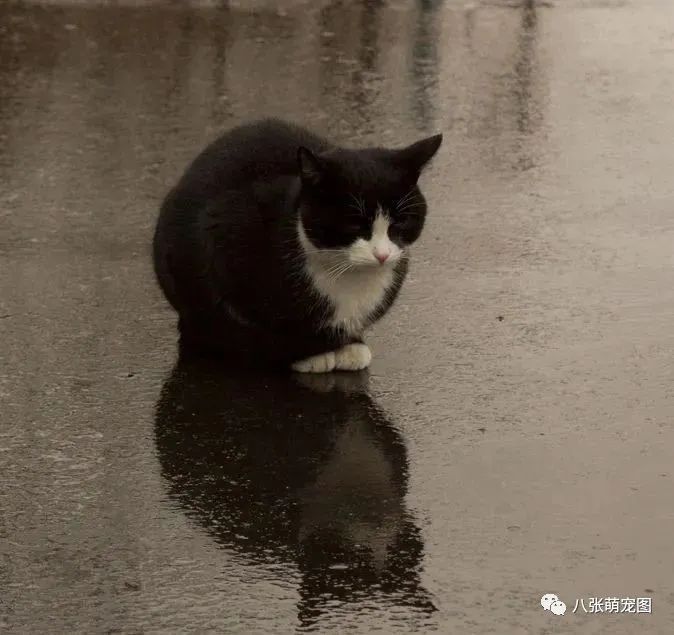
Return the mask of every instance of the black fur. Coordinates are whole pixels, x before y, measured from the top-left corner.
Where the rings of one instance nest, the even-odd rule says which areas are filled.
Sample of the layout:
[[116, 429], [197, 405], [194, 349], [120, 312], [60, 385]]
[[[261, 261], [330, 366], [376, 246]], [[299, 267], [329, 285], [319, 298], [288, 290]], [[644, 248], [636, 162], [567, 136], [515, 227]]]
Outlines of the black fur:
[[[377, 148], [354, 150], [340, 148], [299, 127], [276, 120], [263, 120], [233, 129], [216, 140], [199, 155], [163, 202], [154, 237], [154, 266], [160, 286], [179, 315], [182, 350], [232, 355], [240, 362], [285, 364], [332, 349], [360, 339], [325, 325], [333, 310], [328, 300], [319, 295], [303, 270], [303, 252], [296, 232], [299, 214], [311, 243], [318, 249], [346, 247], [360, 236], [369, 238], [377, 203], [388, 208], [392, 216], [389, 238], [401, 246], [414, 242], [421, 232], [426, 212], [425, 201], [416, 184], [422, 167], [437, 152], [442, 136], [431, 137], [399, 151]], [[374, 309], [368, 324], [382, 316], [394, 301], [408, 265], [405, 257], [397, 263], [398, 273], [382, 304]], [[411, 199], [415, 205], [398, 204]]]

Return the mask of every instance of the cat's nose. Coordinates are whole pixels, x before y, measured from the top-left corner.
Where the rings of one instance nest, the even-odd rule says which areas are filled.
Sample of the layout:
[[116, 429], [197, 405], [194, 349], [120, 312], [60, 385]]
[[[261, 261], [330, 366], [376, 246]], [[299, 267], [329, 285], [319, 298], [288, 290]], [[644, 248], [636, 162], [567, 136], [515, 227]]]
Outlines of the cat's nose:
[[391, 252], [375, 249], [373, 253], [374, 253], [375, 258], [382, 264], [389, 258]]

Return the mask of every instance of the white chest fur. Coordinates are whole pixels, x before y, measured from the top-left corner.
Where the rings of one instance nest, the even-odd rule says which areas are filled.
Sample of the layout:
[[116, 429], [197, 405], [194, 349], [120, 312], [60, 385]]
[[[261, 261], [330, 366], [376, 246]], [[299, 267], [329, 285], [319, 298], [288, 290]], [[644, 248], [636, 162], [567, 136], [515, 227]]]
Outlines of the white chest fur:
[[334, 308], [333, 314], [329, 322], [330, 326], [343, 330], [350, 335], [356, 335], [361, 333], [368, 317], [383, 301], [387, 290], [393, 282], [393, 270], [389, 267], [381, 267], [347, 272], [335, 280], [319, 268], [314, 268], [309, 263], [307, 267], [317, 291], [330, 300]]
[[327, 321], [328, 325], [341, 330], [350, 335], [360, 335], [365, 327], [368, 317], [383, 301], [394, 280], [394, 267], [389, 265], [383, 266], [378, 264], [355, 266], [342, 272], [339, 255], [317, 249], [309, 242], [300, 223], [298, 234], [305, 251], [305, 271], [311, 280], [316, 291], [330, 302], [334, 309]]

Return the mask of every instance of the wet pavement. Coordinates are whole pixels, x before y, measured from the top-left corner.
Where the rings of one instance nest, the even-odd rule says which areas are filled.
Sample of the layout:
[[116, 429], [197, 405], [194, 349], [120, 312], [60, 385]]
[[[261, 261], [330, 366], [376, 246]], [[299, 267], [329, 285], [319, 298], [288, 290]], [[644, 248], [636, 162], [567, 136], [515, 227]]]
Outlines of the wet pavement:
[[[674, 361], [674, 177], [674, 5], [668, 0], [286, 2], [240, 1], [219, 7], [188, 8], [180, 1], [143, 7], [2, 3], [0, 12], [0, 631], [10, 633], [289, 633], [293, 632], [669, 634], [674, 630]], [[432, 210], [399, 303], [370, 335], [375, 360], [368, 376], [262, 377], [176, 362], [175, 319], [154, 282], [148, 249], [159, 201], [202, 145], [233, 123], [268, 114], [294, 119], [347, 144], [406, 144], [424, 133], [444, 132], [444, 146], [422, 181]], [[652, 597], [652, 614], [572, 612], [577, 599]], [[555, 616], [538, 605], [543, 593], [556, 593], [568, 606], [565, 616]]]

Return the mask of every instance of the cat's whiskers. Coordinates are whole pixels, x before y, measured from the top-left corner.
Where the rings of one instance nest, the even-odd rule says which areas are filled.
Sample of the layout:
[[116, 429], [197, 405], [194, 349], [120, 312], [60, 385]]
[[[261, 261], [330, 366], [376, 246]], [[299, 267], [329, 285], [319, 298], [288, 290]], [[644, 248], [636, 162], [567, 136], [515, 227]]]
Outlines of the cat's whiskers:
[[336, 280], [341, 275], [353, 266], [351, 262], [345, 261], [341, 261], [326, 269], [325, 273], [328, 280]]
[[337, 269], [344, 265], [344, 261], [340, 261], [338, 262], [333, 264], [324, 269], [325, 274], [330, 274], [332, 271]]
[[357, 211], [362, 215], [365, 215], [365, 209], [364, 200], [362, 196], [356, 197], [354, 194], [350, 193], [350, 195], [353, 200], [355, 204], [349, 204], [349, 206]]
[[334, 283], [335, 282], [345, 274], [353, 267], [349, 264], [344, 266], [328, 277], [328, 281], [329, 280]]
[[412, 195], [404, 198], [397, 202], [394, 209], [399, 209], [403, 207], [408, 204], [422, 201], [421, 197], [418, 194], [414, 193]]
[[326, 254], [339, 253], [343, 254], [345, 250], [341, 249], [323, 249], [319, 248], [313, 249], [308, 249], [304, 248], [303, 253], [308, 255], [319, 254]]
[[400, 208], [396, 208], [397, 213], [401, 213], [405, 211], [405, 210], [412, 209], [416, 207], [421, 207], [425, 206], [423, 202], [414, 202], [406, 205]]
[[396, 210], [400, 210], [398, 209], [414, 196], [418, 196], [417, 195], [415, 191], [416, 186], [413, 186], [403, 197], [396, 202], [396, 207], [395, 205]]
[[367, 270], [374, 270], [378, 269], [379, 265], [376, 261], [364, 258], [353, 258], [352, 263], [360, 269]]

